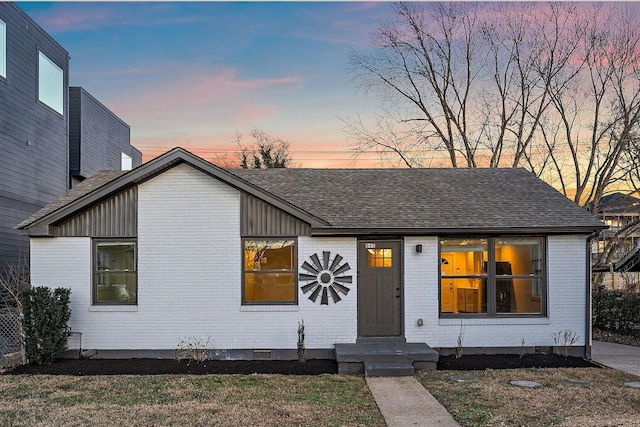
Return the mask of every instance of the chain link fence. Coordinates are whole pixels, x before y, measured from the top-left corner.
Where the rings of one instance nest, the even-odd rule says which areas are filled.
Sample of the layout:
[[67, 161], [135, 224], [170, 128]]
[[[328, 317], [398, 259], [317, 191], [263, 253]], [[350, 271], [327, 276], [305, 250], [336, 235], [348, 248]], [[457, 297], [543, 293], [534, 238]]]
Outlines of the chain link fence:
[[0, 358], [6, 355], [19, 352], [22, 352], [22, 337], [21, 314], [15, 310], [0, 309]]

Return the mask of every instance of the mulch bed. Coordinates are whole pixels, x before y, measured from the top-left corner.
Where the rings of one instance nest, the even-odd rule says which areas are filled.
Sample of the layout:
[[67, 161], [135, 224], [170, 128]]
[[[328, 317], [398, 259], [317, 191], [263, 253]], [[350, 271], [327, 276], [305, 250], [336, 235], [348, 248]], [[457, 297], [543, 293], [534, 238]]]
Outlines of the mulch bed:
[[569, 368], [600, 367], [600, 366], [582, 358], [576, 357], [566, 357], [561, 355], [551, 354], [531, 354], [517, 355], [510, 354], [506, 355], [464, 355], [457, 359], [453, 356], [440, 357], [437, 367], [438, 370], [470, 370], [503, 369], [538, 368]]
[[[27, 374], [69, 375], [74, 376], [101, 375], [156, 375], [167, 374], [190, 375], [219, 374], [268, 374], [303, 375], [338, 374], [338, 363], [333, 360], [309, 360], [303, 363], [296, 361], [282, 361], [260, 360], [249, 361], [209, 360], [202, 362], [168, 359], [62, 359], [49, 366], [25, 365], [4, 373], [8, 375]], [[438, 366], [438, 370], [475, 370], [498, 369], [535, 368], [592, 367], [600, 367], [582, 358], [548, 354], [526, 354], [521, 357], [517, 355], [465, 355], [457, 359], [453, 356], [441, 357]]]
[[166, 374], [193, 375], [216, 374], [251, 374], [255, 373], [266, 374], [303, 375], [336, 374], [338, 370], [337, 362], [330, 360], [308, 360], [303, 363], [296, 361], [277, 361], [265, 360], [243, 361], [223, 361], [209, 360], [200, 362], [170, 359], [62, 359], [49, 366], [27, 365], [20, 366], [4, 374], [41, 374], [83, 376], [90, 375], [159, 375]]

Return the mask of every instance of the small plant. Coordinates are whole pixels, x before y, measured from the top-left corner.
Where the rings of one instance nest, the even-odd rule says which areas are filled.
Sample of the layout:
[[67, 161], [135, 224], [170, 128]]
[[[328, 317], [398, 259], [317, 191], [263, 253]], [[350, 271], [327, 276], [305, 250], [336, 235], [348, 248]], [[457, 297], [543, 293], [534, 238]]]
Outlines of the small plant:
[[178, 344], [177, 359], [188, 359], [187, 366], [193, 361], [196, 361], [197, 364], [207, 360], [207, 356], [210, 337], [207, 337], [206, 339], [195, 337], [182, 338]]
[[298, 329], [297, 350], [298, 362], [305, 362], [306, 360], [305, 338], [304, 325], [304, 320], [298, 322]]
[[521, 340], [521, 347], [520, 351], [519, 358], [522, 358], [524, 356], [525, 352], [525, 339], [524, 336]]
[[70, 330], [68, 323], [71, 313], [70, 306], [70, 289], [60, 288], [52, 289], [42, 286], [29, 289], [23, 292], [21, 300], [23, 311], [23, 331], [25, 339], [25, 348], [26, 356], [29, 362], [41, 365], [51, 365], [67, 345], [67, 340], [70, 335]]
[[460, 330], [457, 339], [457, 344], [455, 352], [455, 358], [458, 359], [462, 357], [463, 353], [463, 347], [464, 331], [464, 327], [462, 322], [461, 320], [460, 326]]
[[566, 358], [569, 354], [569, 349], [580, 337], [575, 331], [568, 329], [558, 331], [551, 334], [554, 341], [556, 347], [562, 345], [563, 349], [563, 354]]

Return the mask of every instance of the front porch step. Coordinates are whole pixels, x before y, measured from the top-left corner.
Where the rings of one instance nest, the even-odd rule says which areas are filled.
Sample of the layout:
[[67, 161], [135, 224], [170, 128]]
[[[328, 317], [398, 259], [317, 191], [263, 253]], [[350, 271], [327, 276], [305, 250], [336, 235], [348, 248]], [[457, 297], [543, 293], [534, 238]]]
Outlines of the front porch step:
[[340, 374], [364, 374], [368, 376], [398, 376], [413, 375], [416, 369], [435, 370], [439, 356], [438, 352], [424, 343], [386, 342], [373, 342], [350, 344], [344, 344], [338, 343], [334, 345]]
[[415, 368], [411, 362], [373, 362], [363, 361], [365, 376], [370, 377], [386, 377], [407, 376], [411, 376], [415, 374]]

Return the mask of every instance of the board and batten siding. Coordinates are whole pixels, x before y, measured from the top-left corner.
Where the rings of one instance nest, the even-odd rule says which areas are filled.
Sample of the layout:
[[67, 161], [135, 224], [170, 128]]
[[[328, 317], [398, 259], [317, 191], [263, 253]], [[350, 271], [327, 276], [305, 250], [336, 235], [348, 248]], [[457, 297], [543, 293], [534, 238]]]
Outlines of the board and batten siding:
[[310, 225], [275, 207], [247, 193], [241, 193], [241, 232], [243, 236], [309, 236], [311, 233]]
[[[69, 55], [66, 50], [14, 4], [0, 1], [0, 18], [6, 23], [6, 78], [0, 77], [0, 145], [2, 152], [0, 159], [0, 255], [0, 267], [7, 262], [14, 262], [28, 255], [29, 241], [27, 237], [19, 235], [13, 227], [42, 207], [64, 193], [68, 187], [68, 131], [67, 127]], [[63, 115], [38, 101], [38, 51], [43, 53], [63, 70]]]
[[74, 237], [137, 237], [137, 186], [133, 186], [128, 189], [107, 199], [88, 209], [62, 222], [51, 227], [53, 236]]

